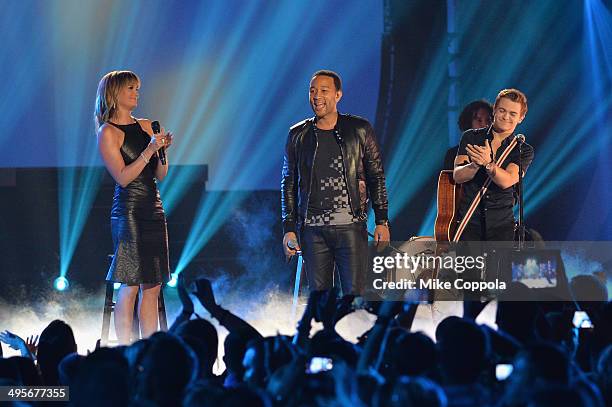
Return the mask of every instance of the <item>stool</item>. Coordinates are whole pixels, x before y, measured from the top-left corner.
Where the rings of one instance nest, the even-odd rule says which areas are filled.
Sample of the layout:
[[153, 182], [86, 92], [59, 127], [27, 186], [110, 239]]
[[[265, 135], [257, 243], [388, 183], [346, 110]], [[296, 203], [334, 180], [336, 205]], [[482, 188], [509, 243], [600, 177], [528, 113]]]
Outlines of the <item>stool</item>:
[[[114, 292], [114, 282], [110, 281], [106, 281], [105, 295], [105, 299], [103, 311], [103, 315], [102, 328], [100, 342], [101, 346], [106, 346], [110, 343], [116, 343], [116, 341], [110, 341], [109, 336], [111, 315], [114, 311], [115, 307], [115, 302], [113, 298]], [[166, 331], [168, 330], [164, 299], [163, 294], [163, 284], [158, 295], [158, 314], [159, 326], [161, 331]], [[131, 341], [134, 341], [140, 339], [140, 333], [138, 315], [138, 310], [139, 292], [135, 298]], [[113, 255], [108, 255], [109, 264], [112, 263]]]

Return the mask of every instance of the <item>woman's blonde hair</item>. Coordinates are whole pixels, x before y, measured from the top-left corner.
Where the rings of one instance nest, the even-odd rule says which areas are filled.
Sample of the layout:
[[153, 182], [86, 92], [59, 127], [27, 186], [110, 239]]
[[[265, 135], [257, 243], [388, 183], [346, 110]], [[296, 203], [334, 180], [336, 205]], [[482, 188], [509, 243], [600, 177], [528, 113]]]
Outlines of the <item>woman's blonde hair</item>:
[[125, 86], [135, 83], [140, 84], [140, 79], [136, 74], [130, 71], [111, 71], [102, 77], [98, 85], [94, 111], [94, 119], [97, 132], [100, 127], [114, 116], [117, 110], [117, 100], [120, 90]]

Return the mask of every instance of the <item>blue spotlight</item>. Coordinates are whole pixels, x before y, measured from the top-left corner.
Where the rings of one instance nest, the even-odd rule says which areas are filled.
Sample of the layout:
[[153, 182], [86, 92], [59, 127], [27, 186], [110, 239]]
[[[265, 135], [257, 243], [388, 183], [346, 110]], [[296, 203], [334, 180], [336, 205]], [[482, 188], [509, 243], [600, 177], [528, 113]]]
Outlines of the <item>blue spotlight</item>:
[[168, 286], [173, 288], [177, 286], [178, 273], [173, 273], [172, 272], [171, 277], [170, 281], [167, 284]]
[[437, 214], [437, 194], [433, 197], [426, 215], [424, 218], [417, 236], [425, 236], [434, 235], [435, 233], [434, 226], [435, 228], [435, 222]]
[[67, 289], [69, 287], [69, 283], [68, 279], [62, 276], [58, 276], [54, 281], [54, 288], [59, 291], [63, 291]]

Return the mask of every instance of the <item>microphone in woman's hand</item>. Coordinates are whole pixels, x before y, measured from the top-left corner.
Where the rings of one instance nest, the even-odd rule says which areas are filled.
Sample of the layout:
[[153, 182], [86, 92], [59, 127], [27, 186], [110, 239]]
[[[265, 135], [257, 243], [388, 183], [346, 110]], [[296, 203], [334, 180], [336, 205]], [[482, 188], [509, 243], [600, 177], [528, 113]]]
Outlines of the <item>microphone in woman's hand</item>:
[[[162, 164], [162, 165], [166, 165], [166, 160], [165, 147], [161, 147], [158, 151], [158, 156]], [[152, 129], [154, 134], [159, 134], [160, 132], [160, 125], [159, 121], [153, 121], [151, 124]]]

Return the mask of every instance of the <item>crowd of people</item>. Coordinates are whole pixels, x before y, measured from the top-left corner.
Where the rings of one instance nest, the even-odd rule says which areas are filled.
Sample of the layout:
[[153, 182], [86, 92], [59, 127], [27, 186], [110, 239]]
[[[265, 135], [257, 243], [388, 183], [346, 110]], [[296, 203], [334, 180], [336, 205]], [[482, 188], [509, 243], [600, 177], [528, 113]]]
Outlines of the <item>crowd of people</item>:
[[[450, 316], [440, 322], [435, 331], [435, 340], [411, 329], [418, 304], [406, 302], [367, 302], [362, 307], [376, 315], [376, 323], [354, 343], [345, 340], [335, 330], [336, 322], [354, 312], [357, 302], [351, 295], [339, 296], [337, 289], [311, 292], [294, 336], [279, 335], [264, 337], [249, 323], [217, 304], [210, 281], [201, 278], [189, 286], [180, 278], [178, 289], [183, 309], [167, 332], [159, 332], [126, 346], [99, 347], [87, 355], [78, 354], [72, 328], [63, 321], [53, 320], [38, 337], [23, 339], [7, 331], [0, 334], [1, 341], [20, 351], [22, 355], [0, 359], [0, 386], [69, 386], [69, 405], [106, 406], [401, 406], [612, 406], [612, 302], [608, 301], [606, 287], [595, 277], [583, 275], [571, 281], [571, 286], [578, 298], [585, 290], [600, 301], [570, 303], [525, 301], [498, 303], [496, 318], [498, 329], [478, 324], [472, 319]], [[223, 360], [227, 370], [216, 376], [213, 367], [218, 358], [219, 334], [210, 320], [195, 316], [190, 287], [193, 295], [216, 321], [229, 332], [223, 343]], [[575, 328], [572, 319], [577, 308], [587, 314], [591, 323], [588, 328]], [[509, 289], [528, 299], [530, 289], [517, 282]], [[323, 328], [313, 333], [313, 321], [321, 322]]]

